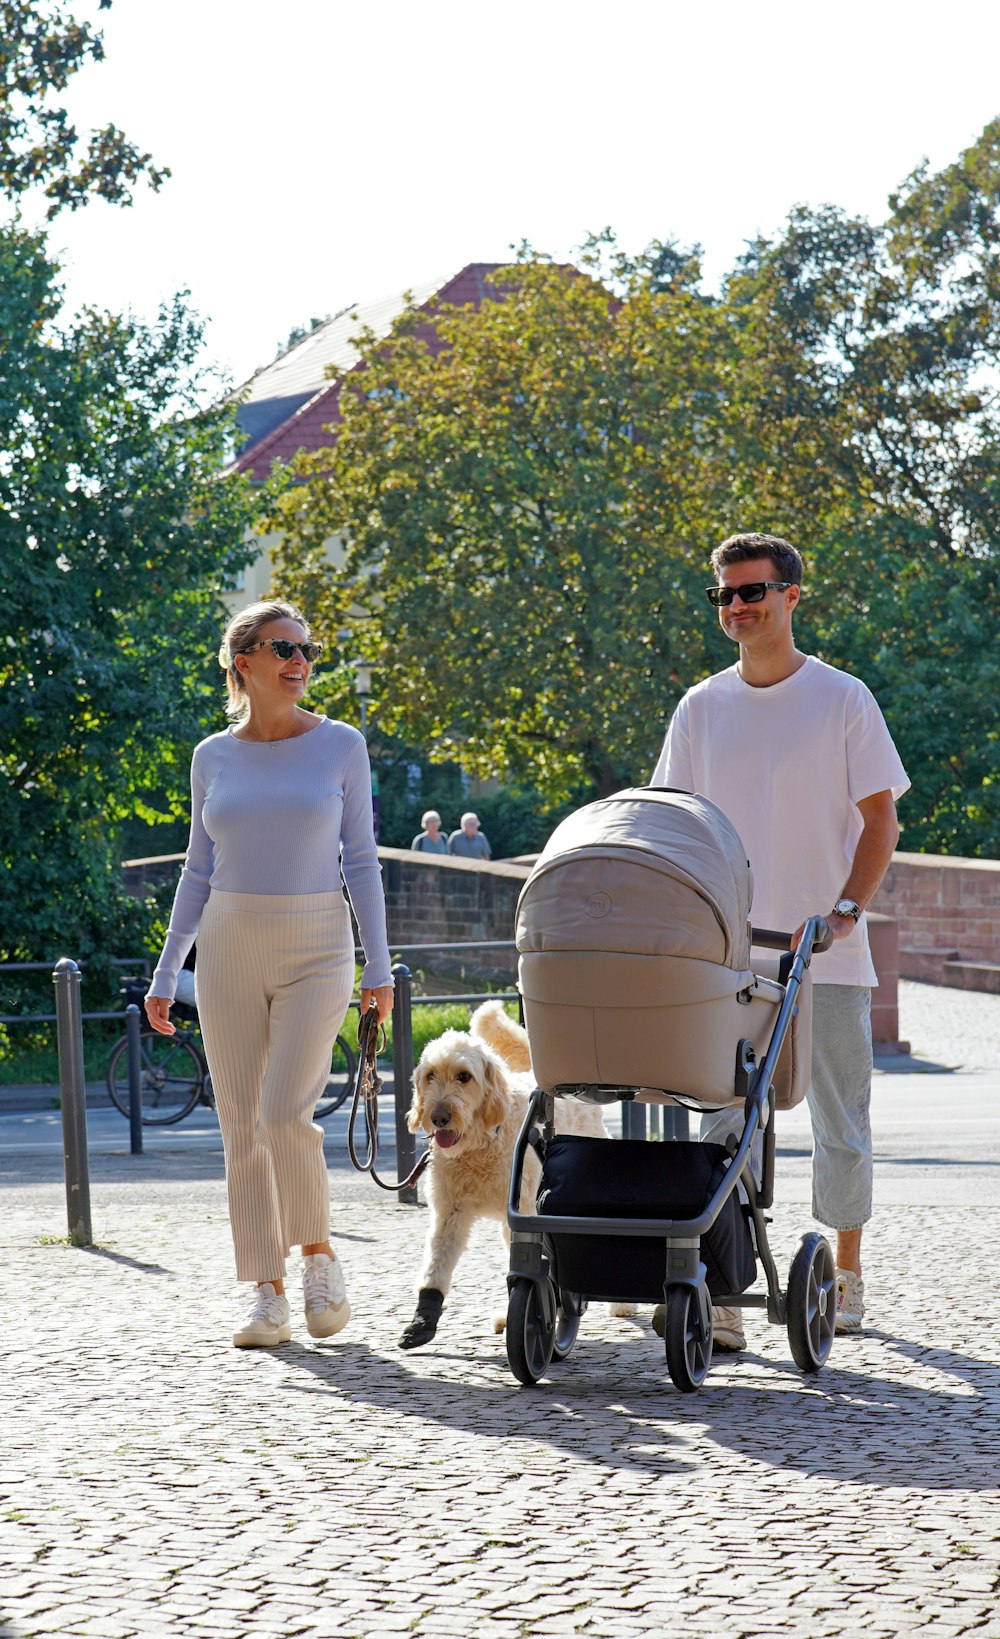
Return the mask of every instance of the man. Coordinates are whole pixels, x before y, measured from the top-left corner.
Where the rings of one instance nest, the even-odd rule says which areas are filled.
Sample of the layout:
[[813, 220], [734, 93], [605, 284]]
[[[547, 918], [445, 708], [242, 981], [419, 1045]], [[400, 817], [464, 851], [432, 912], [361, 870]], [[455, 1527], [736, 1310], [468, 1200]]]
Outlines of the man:
[[[751, 533], [731, 536], [710, 558], [717, 584], [707, 591], [726, 635], [740, 647], [738, 662], [687, 691], [674, 713], [652, 783], [701, 793], [728, 814], [747, 848], [754, 881], [753, 920], [762, 927], [795, 929], [794, 946], [809, 915], [825, 914], [835, 939], [831, 950], [813, 959], [813, 1066], [808, 1100], [813, 1132], [813, 1214], [836, 1233], [837, 1331], [860, 1331], [863, 1312], [862, 1227], [871, 1215], [872, 1165], [870, 1106], [872, 1063], [870, 1005], [874, 975], [864, 913], [888, 867], [899, 833], [894, 803], [910, 785], [878, 706], [861, 680], [796, 650], [791, 627], [803, 575], [799, 552], [779, 537]], [[714, 1310], [718, 1346], [745, 1348], [740, 1309]], [[729, 1111], [704, 1118], [701, 1137], [718, 1141], [737, 1124]]]
[[480, 830], [478, 818], [475, 813], [469, 812], [462, 815], [460, 829], [451, 833], [448, 839], [448, 850], [450, 854], [460, 857], [472, 859], [489, 860], [491, 856], [490, 845], [484, 833]]

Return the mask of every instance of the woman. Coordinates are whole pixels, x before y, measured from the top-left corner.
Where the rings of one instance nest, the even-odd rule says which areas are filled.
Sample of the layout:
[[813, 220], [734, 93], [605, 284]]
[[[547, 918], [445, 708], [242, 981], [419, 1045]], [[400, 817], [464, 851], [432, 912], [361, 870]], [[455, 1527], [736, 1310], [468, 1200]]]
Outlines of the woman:
[[255, 1283], [254, 1307], [232, 1341], [238, 1347], [271, 1346], [291, 1339], [290, 1311], [284, 1288], [285, 1260], [293, 1243], [302, 1247], [306, 1323], [312, 1336], [331, 1337], [351, 1318], [341, 1266], [329, 1242], [329, 1199], [322, 1130], [311, 1117], [328, 1075], [332, 1044], [344, 1020], [354, 985], [354, 943], [341, 870], [355, 911], [367, 962], [361, 980], [361, 1008], [377, 1007], [380, 1022], [391, 1012], [393, 995], [380, 868], [373, 833], [370, 770], [364, 737], [349, 725], [316, 715], [300, 706], [319, 650], [301, 613], [289, 603], [275, 600], [252, 605], [229, 622], [219, 659], [225, 667], [231, 726], [197, 745], [191, 765], [192, 812], [190, 840], [165, 943], [145, 1001], [149, 1023], [159, 1033], [173, 1034], [169, 1013], [179, 970], [197, 936], [197, 994], [202, 1030], [224, 1143], [230, 1215], [238, 1279]]
[[441, 815], [436, 811], [430, 810], [423, 814], [421, 820], [422, 831], [411, 841], [411, 851], [416, 851], [444, 855], [448, 853], [448, 841], [441, 831]]

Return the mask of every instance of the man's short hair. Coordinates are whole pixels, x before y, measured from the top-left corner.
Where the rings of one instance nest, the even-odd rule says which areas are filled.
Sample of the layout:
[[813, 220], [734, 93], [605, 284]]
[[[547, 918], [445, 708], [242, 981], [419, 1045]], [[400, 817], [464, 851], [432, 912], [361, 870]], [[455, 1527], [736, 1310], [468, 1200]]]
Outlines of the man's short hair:
[[715, 548], [711, 556], [711, 567], [717, 578], [722, 566], [764, 557], [770, 559], [776, 570], [778, 578], [797, 586], [801, 585], [803, 570], [802, 560], [797, 550], [783, 538], [755, 532], [749, 532], [730, 536]]
[[477, 815], [473, 812], [468, 812], [461, 815], [460, 825], [463, 830], [470, 823], [475, 825], [478, 830], [479, 822]]

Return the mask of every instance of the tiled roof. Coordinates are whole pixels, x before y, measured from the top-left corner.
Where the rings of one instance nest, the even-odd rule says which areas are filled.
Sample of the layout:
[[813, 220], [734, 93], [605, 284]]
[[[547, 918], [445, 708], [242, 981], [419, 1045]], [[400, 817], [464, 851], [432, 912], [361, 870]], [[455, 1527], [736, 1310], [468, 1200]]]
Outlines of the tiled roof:
[[[386, 335], [407, 304], [405, 292], [381, 300], [351, 307], [318, 327], [250, 379], [238, 419], [247, 439], [236, 461], [236, 468], [263, 479], [275, 463], [288, 463], [298, 451], [322, 448], [330, 441], [326, 428], [339, 419], [338, 402], [343, 377], [358, 364], [357, 338], [364, 328]], [[479, 305], [485, 295], [485, 278], [500, 264], [472, 263], [453, 275], [428, 281], [409, 292], [418, 308], [435, 299], [459, 305]]]

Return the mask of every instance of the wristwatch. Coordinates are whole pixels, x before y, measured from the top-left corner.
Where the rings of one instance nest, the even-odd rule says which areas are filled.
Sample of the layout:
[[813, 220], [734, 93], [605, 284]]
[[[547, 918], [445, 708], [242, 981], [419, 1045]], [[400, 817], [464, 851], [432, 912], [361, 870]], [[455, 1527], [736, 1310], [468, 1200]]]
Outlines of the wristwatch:
[[856, 924], [862, 914], [862, 908], [853, 900], [846, 898], [842, 898], [837, 900], [832, 909], [832, 913], [843, 917], [850, 916]]

